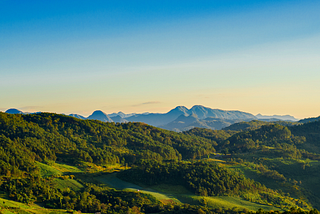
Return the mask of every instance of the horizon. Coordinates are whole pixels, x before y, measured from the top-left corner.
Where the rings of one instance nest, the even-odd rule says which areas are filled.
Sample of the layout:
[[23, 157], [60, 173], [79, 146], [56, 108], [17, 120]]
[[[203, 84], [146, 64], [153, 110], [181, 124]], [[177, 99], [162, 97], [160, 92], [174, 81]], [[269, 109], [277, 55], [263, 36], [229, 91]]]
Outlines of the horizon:
[[215, 109], [244, 111], [256, 115], [290, 115], [300, 119], [320, 116], [320, 100], [315, 98], [320, 94], [320, 26], [320, 1], [281, 0], [277, 1], [269, 0], [254, 1], [250, 0], [222, 0], [179, 1], [148, 1], [144, 0], [132, 1], [74, 1], [45, 1], [36, 0], [31, 2], [21, 1], [4, 1], [0, 3], [0, 87], [1, 95], [0, 110], [4, 111], [12, 107], [29, 113], [35, 111], [88, 115], [95, 109], [100, 109], [105, 112], [117, 112], [134, 113], [153, 112], [166, 113], [174, 106], [185, 106], [189, 108], [195, 103]]
[[[0, 112], [4, 112], [4, 113], [8, 110], [12, 109], [21, 111], [24, 113], [39, 113], [37, 112], [46, 113], [51, 113], [68, 115], [69, 116], [71, 114], [75, 114], [80, 115], [86, 117], [90, 116], [93, 112], [97, 111], [101, 111], [106, 114], [109, 115], [113, 114], [117, 114], [121, 112], [125, 114], [143, 114], [148, 113], [153, 114], [151, 113], [160, 114], [164, 114], [169, 112], [174, 109], [178, 107], [186, 107], [189, 111], [192, 107], [197, 106], [202, 106], [206, 108], [210, 108], [215, 110], [232, 111], [238, 111], [251, 114], [254, 116], [260, 115], [263, 116], [269, 116], [267, 117], [274, 116], [291, 116], [299, 120], [308, 118], [312, 118], [311, 117], [301, 118], [296, 117], [293, 115], [285, 114], [279, 115], [281, 114], [275, 114], [269, 115], [261, 113], [255, 114], [252, 113], [247, 111], [237, 110], [227, 110], [223, 109], [213, 108], [206, 106], [195, 104], [194, 106], [188, 107], [180, 105], [172, 108], [167, 111], [161, 112], [149, 112], [151, 111], [143, 112], [133, 112], [115, 111], [110, 113], [100, 109], [96, 109], [91, 111], [90, 113], [85, 115], [83, 114], [71, 112], [66, 112], [68, 113], [63, 112], [59, 112], [41, 111], [32, 111], [26, 112], [28, 111], [22, 111], [21, 109], [17, 108], [9, 108], [5, 110], [0, 109]], [[317, 116], [312, 116], [315, 117], [319, 117]]]

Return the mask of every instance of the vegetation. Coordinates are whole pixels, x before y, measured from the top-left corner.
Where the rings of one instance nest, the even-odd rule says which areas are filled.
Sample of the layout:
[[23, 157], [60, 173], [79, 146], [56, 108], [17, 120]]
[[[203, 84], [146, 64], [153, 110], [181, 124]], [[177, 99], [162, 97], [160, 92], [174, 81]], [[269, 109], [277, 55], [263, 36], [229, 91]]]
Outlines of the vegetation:
[[247, 178], [242, 174], [237, 173], [226, 168], [213, 163], [203, 162], [185, 163], [181, 162], [162, 164], [153, 161], [149, 161], [142, 164], [138, 167], [134, 169], [122, 172], [121, 178], [131, 181], [152, 185], [163, 183], [182, 185], [197, 195], [204, 196], [240, 196], [250, 201], [262, 204], [271, 204], [277, 207], [288, 209], [293, 206], [298, 206], [305, 209], [310, 209], [309, 205], [301, 199], [297, 201], [291, 198], [285, 196], [280, 192], [274, 191], [257, 182]]
[[[22, 212], [35, 212], [29, 207], [40, 203], [43, 213], [51, 211], [43, 208], [53, 208], [62, 213], [68, 210], [85, 212], [118, 213], [245, 213], [252, 212], [238, 201], [245, 200], [251, 207], [270, 208], [289, 213], [318, 213], [314, 208], [319, 209], [320, 199], [319, 189], [320, 157], [320, 122], [318, 121], [295, 125], [285, 126], [280, 124], [252, 122], [250, 128], [240, 128], [220, 131], [197, 128], [181, 133], [164, 130], [141, 123], [108, 123], [92, 120], [81, 120], [68, 116], [48, 113], [17, 115], [0, 113], [0, 195], [4, 203], [0, 207], [0, 212], [15, 213]], [[156, 191], [145, 189], [139, 192], [137, 188], [117, 188], [116, 183], [111, 184], [106, 178], [116, 178], [116, 174], [121, 179], [146, 187], [154, 187]], [[178, 189], [170, 193], [179, 196], [179, 200], [160, 193], [169, 191], [170, 187]], [[22, 202], [30, 208], [16, 208], [13, 201]], [[256, 209], [257, 213], [267, 213], [262, 210]], [[240, 207], [234, 209], [231, 204]], [[223, 203], [227, 204], [221, 209]], [[228, 204], [226, 198], [230, 199]]]

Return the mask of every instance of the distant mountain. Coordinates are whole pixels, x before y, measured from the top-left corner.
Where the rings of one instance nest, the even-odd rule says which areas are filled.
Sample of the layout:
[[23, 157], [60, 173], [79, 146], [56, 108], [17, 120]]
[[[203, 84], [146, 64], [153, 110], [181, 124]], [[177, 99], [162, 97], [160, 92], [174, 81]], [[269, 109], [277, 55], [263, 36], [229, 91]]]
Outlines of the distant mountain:
[[[95, 111], [87, 118], [81, 115], [77, 114], [70, 114], [70, 116], [80, 119], [92, 119], [99, 120], [105, 122], [118, 122], [122, 123], [129, 122], [142, 122], [154, 126], [161, 127], [166, 129], [178, 131], [182, 131], [190, 129], [194, 127], [201, 127], [211, 129], [220, 129], [228, 126], [236, 122], [243, 121], [248, 121], [256, 119], [256, 117], [249, 113], [238, 111], [228, 111], [217, 109], [213, 109], [199, 105], [196, 105], [189, 109], [184, 106], [178, 106], [166, 113], [150, 113], [148, 112], [140, 114], [133, 113], [129, 114], [126, 114], [121, 111], [117, 113], [113, 113], [109, 115], [105, 113], [100, 110]], [[24, 113], [16, 109], [9, 109], [7, 113], [18, 114]], [[177, 120], [175, 119], [180, 118]]]
[[189, 116], [181, 115], [176, 119], [173, 121], [165, 125], [159, 126], [161, 128], [165, 129], [179, 132], [191, 129], [192, 128], [187, 128], [191, 125], [189, 124], [197, 124], [202, 127], [202, 125], [200, 125], [200, 121], [199, 120], [195, 114]]
[[105, 122], [113, 122], [113, 120], [105, 113], [100, 110], [97, 110], [93, 112], [92, 115], [90, 115], [87, 119], [99, 120]]
[[68, 115], [79, 119], [85, 119], [87, 118], [83, 116], [78, 114], [70, 114]]
[[251, 120], [253, 121], [244, 121], [236, 123], [233, 124], [227, 127], [223, 128], [223, 130], [240, 131], [244, 131], [257, 129], [264, 125], [276, 124], [289, 127], [292, 126], [300, 124], [301, 123], [296, 122], [279, 120], [273, 121], [255, 120]]
[[239, 122], [239, 120], [233, 120], [218, 118], [208, 117], [204, 119], [199, 119], [196, 114], [193, 114], [189, 116], [181, 115], [175, 120], [165, 125], [159, 126], [161, 128], [165, 129], [179, 132], [184, 131], [186, 131], [196, 127], [201, 128], [211, 129], [215, 130], [219, 130], [228, 126], [236, 122]]
[[[154, 126], [161, 127], [166, 129], [180, 131], [189, 129], [195, 127], [204, 127], [214, 129], [220, 129], [234, 123], [236, 121], [246, 121], [256, 119], [254, 115], [247, 113], [239, 111], [226, 111], [218, 109], [213, 109], [199, 105], [196, 105], [189, 109], [183, 106], [178, 106], [166, 113], [160, 113], [126, 114], [122, 112], [114, 113], [108, 115], [100, 111], [96, 111], [86, 119], [95, 119], [107, 122], [142, 122]], [[192, 116], [188, 120], [192, 118], [197, 121], [190, 122], [185, 120], [188, 116]], [[177, 121], [174, 121], [181, 115], [185, 117]], [[184, 125], [181, 125], [183, 121]], [[207, 118], [212, 118], [210, 119], [206, 119]], [[202, 121], [203, 119], [207, 120]], [[179, 125], [176, 127], [174, 126]]]
[[290, 115], [276, 115], [270, 116], [258, 114], [257, 116], [256, 114], [257, 119], [265, 121], [270, 122], [278, 120], [291, 121], [295, 122], [299, 120]]
[[240, 119], [255, 119], [257, 118], [253, 115], [252, 114], [239, 111], [229, 111], [217, 109], [213, 109], [199, 105], [195, 105], [189, 110], [188, 111], [188, 115], [195, 114], [197, 115], [199, 119], [203, 119], [208, 117], [225, 119], [229, 119], [233, 120]]
[[17, 109], [12, 108], [7, 110], [6, 109], [5, 113], [14, 114], [23, 114], [25, 113]]
[[124, 123], [129, 122], [127, 120], [118, 115], [117, 116], [111, 117], [110, 118], [114, 121], [112, 122]]
[[206, 123], [210, 128], [211, 129], [220, 130], [233, 124], [244, 120], [237, 119], [233, 120], [229, 119], [225, 119], [217, 118], [207, 117], [209, 118], [202, 119], [201, 121]]
[[133, 122], [143, 122], [149, 124], [149, 125], [158, 126], [166, 124], [174, 120], [181, 115], [187, 115], [186, 111], [189, 110], [185, 107], [183, 106], [179, 106], [171, 110], [167, 113], [162, 114], [160, 113], [139, 114], [126, 118], [126, 120]]
[[137, 113], [126, 114], [120, 111], [121, 112], [109, 114], [108, 113], [109, 117], [113, 118], [112, 117], [120, 116], [121, 118], [125, 118], [130, 117], [136, 114]]

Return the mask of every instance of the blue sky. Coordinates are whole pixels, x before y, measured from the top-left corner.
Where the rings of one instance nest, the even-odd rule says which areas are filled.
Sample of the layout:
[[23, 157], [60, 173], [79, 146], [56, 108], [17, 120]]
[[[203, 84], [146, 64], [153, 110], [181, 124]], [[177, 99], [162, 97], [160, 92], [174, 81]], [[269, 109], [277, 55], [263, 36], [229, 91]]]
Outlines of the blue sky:
[[108, 113], [120, 111], [129, 112], [165, 112], [178, 105], [192, 106], [196, 104], [228, 110], [239, 110], [257, 114], [290, 114], [300, 118], [319, 115], [320, 101], [317, 97], [320, 92], [320, 24], [320, 1], [282, 1], [244, 1], [238, 0], [202, 1], [28, 1], [1, 1], [0, 2], [0, 111], [13, 107], [26, 111], [45, 111], [61, 113], [76, 113], [87, 115], [98, 108]]

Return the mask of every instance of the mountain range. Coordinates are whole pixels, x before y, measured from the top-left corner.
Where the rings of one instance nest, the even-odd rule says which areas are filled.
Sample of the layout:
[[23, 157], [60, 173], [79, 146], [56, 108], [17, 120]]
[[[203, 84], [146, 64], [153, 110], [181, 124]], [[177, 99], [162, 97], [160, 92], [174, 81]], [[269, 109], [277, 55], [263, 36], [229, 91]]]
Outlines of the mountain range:
[[[99, 120], [105, 122], [114, 122], [118, 123], [135, 122], [142, 122], [147, 124], [165, 129], [179, 132], [191, 129], [195, 127], [219, 130], [229, 126], [235, 123], [254, 120], [271, 121], [283, 120], [286, 121], [299, 121], [292, 116], [288, 115], [281, 116], [281, 115], [266, 116], [261, 114], [255, 115], [246, 112], [238, 111], [231, 111], [218, 109], [214, 109], [200, 105], [195, 105], [189, 109], [184, 106], [178, 106], [166, 113], [142, 113], [140, 114], [136, 113], [126, 114], [122, 112], [107, 114], [100, 110], [94, 111], [88, 118], [78, 114], [70, 114], [68, 115], [80, 119], [86, 119]], [[18, 114], [29, 114], [16, 109], [8, 109], [5, 113]]]
[[290, 115], [276, 115], [268, 116], [259, 114], [255, 116], [258, 118], [256, 119], [267, 121], [267, 122], [270, 121], [282, 120], [287, 121], [292, 121], [294, 122], [299, 121], [299, 120]]

